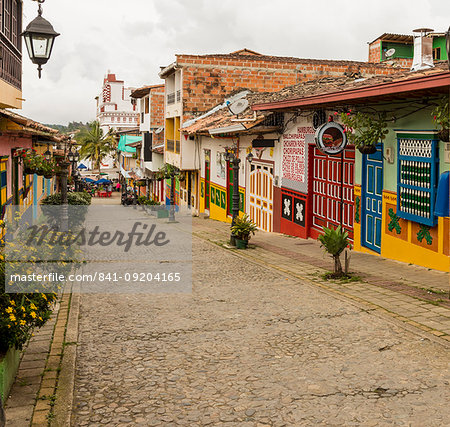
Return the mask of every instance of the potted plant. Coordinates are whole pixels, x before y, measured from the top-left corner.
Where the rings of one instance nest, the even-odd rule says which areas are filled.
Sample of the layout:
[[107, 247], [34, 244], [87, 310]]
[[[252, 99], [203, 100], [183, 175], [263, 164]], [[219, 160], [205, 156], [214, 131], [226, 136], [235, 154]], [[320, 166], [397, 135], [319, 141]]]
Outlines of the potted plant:
[[448, 142], [450, 140], [449, 135], [450, 122], [449, 111], [449, 101], [448, 97], [442, 97], [437, 106], [434, 108], [432, 113], [434, 122], [441, 127], [438, 133], [439, 138], [444, 142]]
[[24, 173], [27, 174], [32, 174], [36, 173], [40, 162], [39, 156], [32, 150], [30, 149], [28, 150], [22, 150], [20, 154], [17, 155], [22, 159], [24, 168]]
[[236, 239], [236, 247], [239, 249], [246, 249], [248, 245], [248, 241], [250, 240], [252, 234], [254, 235], [257, 229], [256, 225], [250, 220], [248, 215], [246, 213], [244, 216], [235, 218], [234, 224], [231, 228], [231, 232], [232, 232]]
[[41, 156], [40, 162], [37, 167], [36, 173], [39, 175], [43, 175], [45, 178], [49, 179], [53, 177], [55, 173], [55, 163], [51, 160], [47, 160]]
[[386, 117], [386, 113], [379, 113], [378, 117], [367, 113], [358, 112], [354, 113], [351, 111], [341, 113], [341, 119], [345, 127], [345, 129], [349, 142], [354, 145], [363, 154], [372, 154], [376, 152], [376, 145], [385, 138], [388, 133]]

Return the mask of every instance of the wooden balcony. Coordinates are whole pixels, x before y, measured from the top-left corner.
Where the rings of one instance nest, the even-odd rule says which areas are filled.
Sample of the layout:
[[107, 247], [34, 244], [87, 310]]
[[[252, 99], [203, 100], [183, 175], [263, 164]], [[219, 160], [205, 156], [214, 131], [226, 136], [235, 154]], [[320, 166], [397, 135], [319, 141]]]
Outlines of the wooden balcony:
[[19, 51], [15, 48], [12, 45], [7, 39], [0, 35], [0, 78], [14, 87], [20, 90], [22, 89], [22, 64], [21, 55]]

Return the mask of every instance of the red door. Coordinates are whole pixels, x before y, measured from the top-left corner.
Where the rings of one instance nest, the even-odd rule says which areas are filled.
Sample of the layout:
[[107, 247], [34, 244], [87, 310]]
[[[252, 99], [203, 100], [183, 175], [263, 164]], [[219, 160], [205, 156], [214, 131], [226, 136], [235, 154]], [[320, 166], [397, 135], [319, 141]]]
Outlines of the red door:
[[353, 240], [354, 190], [354, 169], [355, 153], [353, 147], [348, 148], [341, 154], [334, 156], [327, 156], [314, 147], [313, 152], [312, 212], [311, 236], [315, 238], [321, 233], [324, 227], [336, 227], [340, 225], [348, 232], [351, 240]]

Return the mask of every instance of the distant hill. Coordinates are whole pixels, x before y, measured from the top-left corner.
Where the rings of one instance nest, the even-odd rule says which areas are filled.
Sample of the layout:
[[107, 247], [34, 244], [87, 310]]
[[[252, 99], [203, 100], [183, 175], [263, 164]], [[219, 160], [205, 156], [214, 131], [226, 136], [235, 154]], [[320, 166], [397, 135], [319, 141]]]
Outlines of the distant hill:
[[55, 129], [64, 134], [73, 132], [74, 131], [86, 128], [88, 128], [88, 123], [78, 122], [73, 121], [75, 122], [71, 122], [66, 126], [67, 125], [51, 124], [44, 125], [54, 129]]

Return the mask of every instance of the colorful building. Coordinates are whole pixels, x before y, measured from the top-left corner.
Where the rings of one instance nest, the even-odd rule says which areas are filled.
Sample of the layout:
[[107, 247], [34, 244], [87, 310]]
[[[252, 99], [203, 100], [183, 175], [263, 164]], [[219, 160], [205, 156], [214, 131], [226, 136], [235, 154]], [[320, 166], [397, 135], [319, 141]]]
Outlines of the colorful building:
[[306, 59], [263, 55], [247, 49], [243, 49], [229, 54], [195, 55], [177, 55], [175, 62], [162, 69], [159, 75], [165, 82], [165, 141], [164, 162], [173, 165], [181, 170], [185, 179], [179, 185], [181, 203], [193, 208], [194, 213], [200, 211], [201, 186], [200, 171], [204, 166], [200, 146], [193, 135], [189, 135], [179, 130], [185, 127], [187, 122], [200, 116], [222, 103], [224, 99], [244, 90], [263, 92], [276, 92], [287, 86], [314, 79], [324, 75], [337, 76], [344, 75], [362, 77], [377, 75], [388, 75], [394, 71], [389, 64], [374, 64], [365, 62]]
[[137, 152], [137, 164], [143, 177], [148, 180], [148, 189], [150, 197], [154, 200], [161, 202], [165, 201], [165, 186], [163, 181], [157, 181], [157, 173], [164, 163], [164, 84], [152, 85], [136, 89], [131, 93], [131, 97], [136, 100], [139, 117], [139, 130], [142, 136], [142, 146]]
[[[348, 230], [353, 240], [355, 250], [371, 253], [444, 271], [449, 270], [449, 218], [436, 215], [436, 201], [439, 181], [450, 168], [450, 148], [447, 142], [439, 141], [432, 115], [433, 108], [442, 96], [448, 96], [450, 85], [450, 74], [446, 64], [440, 63], [436, 67], [416, 72], [401, 72], [386, 78], [377, 77], [344, 81], [339, 79], [312, 82], [285, 90], [252, 107], [257, 111], [284, 111], [291, 128], [282, 137], [283, 150], [281, 186], [274, 189], [276, 212], [274, 218], [274, 230], [303, 237], [316, 237], [323, 227], [341, 225]], [[325, 155], [315, 146], [314, 134], [322, 122], [338, 117], [334, 112], [351, 111], [387, 113], [388, 133], [373, 155], [363, 155], [349, 145], [341, 154], [333, 156]], [[303, 164], [304, 175], [290, 180], [291, 167], [286, 165], [286, 156], [292, 156], [292, 151], [297, 163]], [[304, 225], [296, 223], [296, 207], [306, 212]], [[447, 197], [444, 203], [448, 205], [448, 187], [442, 191]]]

